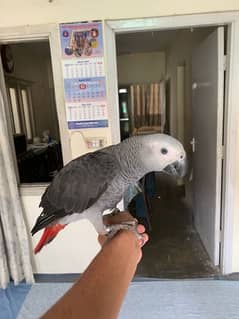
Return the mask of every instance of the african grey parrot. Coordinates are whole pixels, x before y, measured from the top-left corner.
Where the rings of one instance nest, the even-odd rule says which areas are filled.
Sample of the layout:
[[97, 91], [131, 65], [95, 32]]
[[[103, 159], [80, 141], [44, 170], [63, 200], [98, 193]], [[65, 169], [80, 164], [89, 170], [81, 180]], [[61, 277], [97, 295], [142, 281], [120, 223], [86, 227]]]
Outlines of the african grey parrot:
[[43, 235], [34, 251], [36, 253], [40, 251], [43, 246], [53, 240], [59, 231], [71, 222], [84, 218], [90, 220], [98, 233], [103, 234], [107, 233], [103, 220], [103, 212], [108, 209], [114, 209], [123, 196], [129, 186], [135, 184], [146, 174], [153, 171], [163, 171], [169, 174], [182, 177], [186, 174], [186, 154], [181, 143], [171, 136], [163, 134], [146, 135], [134, 136], [127, 139], [118, 144], [103, 148], [94, 152], [88, 153], [73, 160], [61, 169], [47, 188], [41, 199], [39, 207], [43, 207], [43, 211], [37, 219], [36, 223], [31, 232], [33, 236], [38, 231], [45, 228]]

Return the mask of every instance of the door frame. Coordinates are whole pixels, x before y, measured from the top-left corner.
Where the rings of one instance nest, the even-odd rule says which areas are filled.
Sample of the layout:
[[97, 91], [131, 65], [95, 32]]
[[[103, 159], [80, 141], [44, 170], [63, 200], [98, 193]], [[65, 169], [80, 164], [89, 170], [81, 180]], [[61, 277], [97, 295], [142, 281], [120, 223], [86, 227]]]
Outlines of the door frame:
[[237, 105], [239, 98], [239, 65], [238, 61], [239, 53], [239, 12], [224, 12], [222, 13], [215, 13], [172, 16], [138, 19], [112, 20], [105, 21], [104, 25], [107, 84], [107, 89], [109, 105], [109, 113], [111, 121], [112, 137], [112, 142], [117, 144], [120, 140], [119, 113], [118, 97], [117, 68], [117, 60], [115, 39], [115, 35], [119, 33], [185, 28], [227, 25], [228, 29], [227, 60], [226, 87], [224, 125], [224, 162], [222, 176], [222, 190], [221, 203], [222, 211], [221, 218], [222, 230], [220, 235], [221, 239], [220, 269], [223, 274], [233, 273], [234, 269], [233, 263], [234, 249], [233, 241], [235, 234], [234, 223], [236, 219], [239, 208], [239, 204], [236, 200], [237, 184], [236, 176], [237, 174], [237, 159], [235, 154], [239, 154], [239, 147], [237, 143], [239, 120], [239, 111]]

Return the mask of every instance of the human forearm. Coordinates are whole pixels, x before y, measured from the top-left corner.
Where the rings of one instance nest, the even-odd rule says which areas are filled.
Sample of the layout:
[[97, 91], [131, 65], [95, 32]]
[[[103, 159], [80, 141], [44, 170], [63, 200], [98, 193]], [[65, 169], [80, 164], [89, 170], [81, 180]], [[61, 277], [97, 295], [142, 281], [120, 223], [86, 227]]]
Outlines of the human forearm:
[[91, 319], [95, 318], [100, 319], [116, 319], [118, 314], [129, 283], [133, 277], [139, 260], [141, 256], [141, 251], [139, 243], [135, 235], [129, 231], [122, 231], [106, 244], [84, 273], [79, 280], [55, 306], [48, 311], [46, 315], [41, 318], [46, 319], [55, 319], [66, 318], [70, 319], [79, 318]]

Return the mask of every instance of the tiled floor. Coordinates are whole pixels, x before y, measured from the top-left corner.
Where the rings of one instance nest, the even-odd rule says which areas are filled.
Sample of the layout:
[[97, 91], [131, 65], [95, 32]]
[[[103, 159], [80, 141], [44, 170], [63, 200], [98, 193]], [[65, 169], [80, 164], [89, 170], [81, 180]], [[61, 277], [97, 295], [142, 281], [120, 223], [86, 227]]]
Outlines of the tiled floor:
[[[238, 301], [239, 289], [239, 284], [237, 281], [217, 280], [162, 280], [164, 281], [141, 282], [133, 282], [129, 287], [127, 295], [123, 303], [119, 319], [160, 319], [158, 318], [167, 319], [227, 319], [225, 318], [235, 319], [239, 319], [239, 305]], [[41, 283], [33, 286], [27, 296], [17, 319], [37, 319], [52, 305], [73, 285], [69, 283]]]

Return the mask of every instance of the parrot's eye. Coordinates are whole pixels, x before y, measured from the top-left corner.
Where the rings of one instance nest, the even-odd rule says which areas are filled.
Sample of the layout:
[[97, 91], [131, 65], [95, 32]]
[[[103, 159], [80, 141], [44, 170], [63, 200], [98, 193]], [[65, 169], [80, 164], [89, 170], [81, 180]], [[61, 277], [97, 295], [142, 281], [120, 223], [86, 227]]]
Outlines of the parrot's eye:
[[162, 148], [161, 151], [162, 154], [165, 155], [169, 152], [168, 151], [166, 148]]

